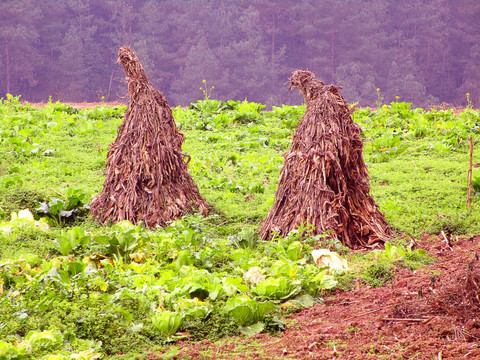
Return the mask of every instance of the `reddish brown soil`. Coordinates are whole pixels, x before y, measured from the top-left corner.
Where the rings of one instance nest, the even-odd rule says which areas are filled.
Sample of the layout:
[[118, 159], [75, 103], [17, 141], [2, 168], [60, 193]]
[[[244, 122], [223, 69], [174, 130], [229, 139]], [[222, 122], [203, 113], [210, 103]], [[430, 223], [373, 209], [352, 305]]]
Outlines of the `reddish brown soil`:
[[[205, 341], [199, 343], [181, 342], [177, 343], [181, 350], [175, 359], [464, 359], [480, 359], [480, 262], [478, 258], [480, 251], [480, 236], [468, 239], [461, 239], [449, 245], [439, 237], [423, 241], [418, 244], [436, 258], [437, 262], [413, 272], [403, 269], [398, 270], [393, 280], [381, 288], [373, 288], [357, 282], [357, 289], [349, 292], [339, 292], [326, 300], [324, 304], [305, 309], [289, 318], [287, 330], [278, 337], [262, 334], [247, 338], [243, 337], [227, 339], [216, 343]], [[149, 354], [154, 358], [162, 358], [162, 354]]]

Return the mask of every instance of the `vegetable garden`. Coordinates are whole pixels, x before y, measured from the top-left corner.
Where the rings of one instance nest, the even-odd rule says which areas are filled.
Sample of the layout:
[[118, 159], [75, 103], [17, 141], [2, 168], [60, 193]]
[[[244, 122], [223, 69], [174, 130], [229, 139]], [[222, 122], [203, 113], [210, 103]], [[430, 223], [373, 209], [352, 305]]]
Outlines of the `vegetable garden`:
[[[411, 245], [424, 234], [442, 234], [450, 239], [477, 234], [480, 217], [475, 195], [471, 211], [466, 208], [469, 137], [480, 138], [480, 111], [472, 109], [411, 109], [410, 103], [400, 102], [355, 110], [352, 118], [363, 129], [364, 155], [371, 180], [371, 193], [397, 236], [382, 250], [355, 252], [328, 238], [328, 234], [314, 235], [311, 227], [305, 226], [270, 241], [259, 241], [258, 230], [273, 202], [284, 154], [291, 144], [291, 136], [305, 110], [304, 106], [281, 106], [266, 110], [264, 105], [245, 101], [218, 101], [207, 97], [185, 108], [173, 108], [174, 119], [186, 138], [182, 149], [192, 157], [187, 168], [203, 197], [215, 208], [208, 217], [192, 214], [175, 221], [164, 228], [150, 229], [124, 222], [102, 226], [92, 220], [89, 210], [90, 199], [101, 191], [106, 155], [124, 115], [125, 107], [103, 105], [82, 110], [67, 104], [50, 102], [42, 107], [34, 106], [9, 95], [0, 105], [0, 347], [0, 357], [8, 359], [117, 359], [144, 358], [153, 351], [163, 351], [166, 357], [175, 355], [175, 342], [182, 339], [193, 343], [205, 339], [213, 341], [231, 336], [261, 333], [278, 334], [288, 328], [290, 314], [323, 302], [330, 296], [361, 286], [379, 287], [391, 280], [395, 269], [414, 270], [434, 260], [427, 252]], [[311, 253], [317, 248], [325, 248], [335, 252], [349, 264], [342, 270], [317, 265]], [[480, 174], [473, 169], [473, 194], [480, 193]]]

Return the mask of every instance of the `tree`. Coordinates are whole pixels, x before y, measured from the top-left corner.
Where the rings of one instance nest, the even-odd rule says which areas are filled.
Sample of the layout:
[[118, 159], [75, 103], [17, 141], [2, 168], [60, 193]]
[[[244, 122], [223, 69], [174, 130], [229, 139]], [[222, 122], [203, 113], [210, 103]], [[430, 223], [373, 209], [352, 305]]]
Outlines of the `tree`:
[[[452, 43], [449, 39], [451, 30], [458, 24], [459, 19], [449, 19], [449, 10], [446, 0], [425, 1], [388, 2], [390, 18], [390, 22], [388, 26], [390, 33], [389, 49], [393, 60], [398, 68], [391, 71], [388, 77], [388, 83], [382, 86], [389, 94], [390, 98], [396, 95], [419, 106], [433, 105], [440, 99], [444, 101], [451, 97], [451, 90], [456, 82], [452, 53]], [[390, 64], [394, 65], [391, 60]], [[395, 70], [397, 73], [394, 77]]]
[[0, 34], [2, 61], [1, 59], [2, 71], [0, 90], [2, 94], [11, 93], [17, 95], [30, 95], [33, 93], [32, 89], [39, 83], [35, 73], [35, 64], [41, 57], [36, 46], [38, 44], [39, 36], [37, 31], [34, 26], [36, 18], [41, 14], [36, 7], [31, 7], [31, 2], [26, 0], [20, 0], [12, 2], [4, 2], [0, 4]]

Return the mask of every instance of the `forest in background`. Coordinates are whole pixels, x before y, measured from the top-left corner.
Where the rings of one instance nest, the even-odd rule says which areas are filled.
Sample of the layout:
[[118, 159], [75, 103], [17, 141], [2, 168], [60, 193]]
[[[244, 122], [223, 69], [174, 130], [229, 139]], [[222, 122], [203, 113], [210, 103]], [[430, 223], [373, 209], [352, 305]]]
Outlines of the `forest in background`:
[[295, 0], [129, 0], [82, 1], [70, 0], [2, 0], [0, 4], [0, 98], [10, 93], [30, 102], [45, 101], [51, 96], [54, 101], [120, 101], [126, 93], [125, 75], [116, 61], [118, 47], [128, 44], [136, 51], [153, 84], [164, 93], [171, 105], [186, 105], [205, 96], [200, 86], [216, 99], [250, 100], [270, 105], [301, 103], [298, 93], [286, 91], [286, 82], [293, 69], [309, 69], [326, 83], [334, 83], [344, 87], [342, 93], [347, 100], [368, 106], [395, 101], [407, 101], [422, 107], [445, 103], [457, 106], [480, 106], [480, 1], [476, 0]]

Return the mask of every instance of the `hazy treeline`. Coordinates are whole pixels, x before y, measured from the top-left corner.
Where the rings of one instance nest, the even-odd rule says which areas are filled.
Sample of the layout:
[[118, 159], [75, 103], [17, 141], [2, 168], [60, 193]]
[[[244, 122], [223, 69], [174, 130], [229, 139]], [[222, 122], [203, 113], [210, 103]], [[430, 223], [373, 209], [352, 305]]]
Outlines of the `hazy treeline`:
[[64, 101], [84, 101], [117, 100], [126, 94], [123, 71], [115, 62], [118, 48], [127, 43], [136, 51], [154, 85], [163, 92], [171, 104], [185, 105], [202, 97], [202, 80], [206, 78], [208, 90], [213, 85], [212, 97], [219, 99], [245, 99], [270, 104], [300, 102], [298, 94], [286, 90], [285, 84], [291, 71], [298, 68], [313, 70], [323, 82], [341, 84], [347, 101], [374, 106], [381, 96], [384, 103], [394, 101], [397, 95], [401, 101], [411, 101], [417, 106], [426, 106], [445, 102], [456, 105], [467, 105], [467, 91], [473, 106], [480, 106], [480, 0], [288, 0], [105, 0], [101, 1], [87, 0], [2, 0], [0, 4], [0, 98], [8, 92], [30, 101], [46, 101], [49, 96]]

